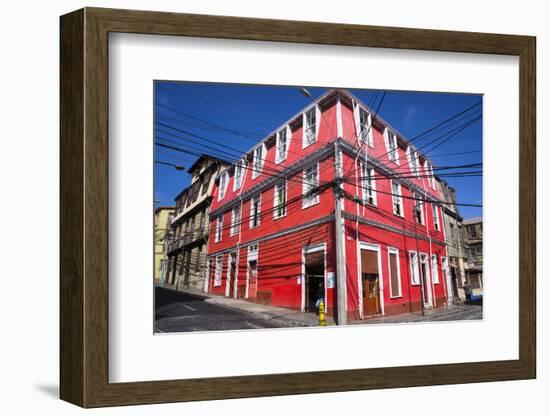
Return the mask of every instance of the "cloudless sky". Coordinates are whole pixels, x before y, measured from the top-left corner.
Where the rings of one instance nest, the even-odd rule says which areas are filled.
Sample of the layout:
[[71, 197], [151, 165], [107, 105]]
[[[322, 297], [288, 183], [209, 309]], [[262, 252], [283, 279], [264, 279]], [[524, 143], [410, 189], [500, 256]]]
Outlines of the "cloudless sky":
[[[226, 160], [235, 161], [244, 153], [304, 107], [311, 103], [311, 99], [301, 94], [299, 87], [206, 83], [166, 82], [156, 81], [155, 86], [155, 114], [156, 126], [155, 135], [162, 143], [220, 157]], [[350, 89], [348, 90], [375, 111], [379, 108], [379, 115], [407, 138], [411, 139], [419, 134], [482, 100], [482, 95], [465, 94], [387, 91], [382, 103], [383, 91]], [[460, 165], [482, 162], [482, 119], [463, 130], [427, 155], [438, 166]], [[155, 164], [155, 205], [171, 206], [175, 204], [174, 197], [190, 184], [191, 175], [167, 165]], [[458, 203], [482, 204], [482, 177], [443, 178], [456, 190]], [[155, 160], [190, 167], [198, 157], [155, 146]], [[428, 145], [444, 132], [454, 128], [458, 124], [418, 142], [418, 151], [428, 150], [441, 141]], [[465, 219], [482, 215], [482, 208], [461, 206], [458, 210]], [[326, 88], [306, 87], [315, 99], [325, 92]], [[195, 135], [199, 138], [164, 127], [158, 123], [165, 124]], [[479, 116], [482, 105], [468, 113], [471, 119], [476, 111]], [[235, 151], [219, 146], [219, 144], [236, 149]], [[220, 126], [233, 132], [221, 130], [214, 126]], [[453, 155], [453, 153], [473, 152], [467, 154]]]

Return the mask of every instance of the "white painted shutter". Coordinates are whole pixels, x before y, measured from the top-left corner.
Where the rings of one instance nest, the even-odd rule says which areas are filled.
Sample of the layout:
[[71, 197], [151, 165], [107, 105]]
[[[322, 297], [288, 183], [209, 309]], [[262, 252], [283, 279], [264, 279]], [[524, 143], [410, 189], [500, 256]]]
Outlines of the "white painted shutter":
[[371, 113], [369, 111], [368, 116], [368, 128], [367, 143], [373, 145], [374, 145], [373, 138], [373, 130]]
[[389, 153], [390, 152], [389, 143], [389, 136], [388, 138], [389, 133], [388, 128], [385, 128], [384, 131], [384, 140], [387, 152]]
[[287, 133], [286, 150], [286, 152], [284, 156], [286, 158], [288, 155], [291, 142], [291, 138], [292, 132], [289, 125], [286, 126]]
[[352, 102], [353, 106], [353, 113], [355, 125], [355, 129], [357, 141], [359, 141], [360, 124], [359, 107], [358, 103], [355, 101]]
[[321, 113], [320, 109], [318, 105], [315, 106], [316, 112], [316, 116], [315, 135], [315, 139], [316, 143], [318, 141], [320, 124], [321, 124]]

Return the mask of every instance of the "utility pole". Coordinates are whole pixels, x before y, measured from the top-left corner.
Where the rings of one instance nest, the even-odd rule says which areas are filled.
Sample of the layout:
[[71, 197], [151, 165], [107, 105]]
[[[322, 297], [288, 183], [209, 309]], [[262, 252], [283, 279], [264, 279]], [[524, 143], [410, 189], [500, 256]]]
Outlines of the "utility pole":
[[334, 165], [335, 175], [334, 184], [335, 206], [335, 238], [336, 246], [337, 298], [337, 325], [347, 325], [346, 299], [346, 275], [344, 255], [344, 239], [345, 233], [343, 227], [342, 216], [343, 194], [341, 186], [341, 158], [338, 137], [334, 143], [335, 161]]

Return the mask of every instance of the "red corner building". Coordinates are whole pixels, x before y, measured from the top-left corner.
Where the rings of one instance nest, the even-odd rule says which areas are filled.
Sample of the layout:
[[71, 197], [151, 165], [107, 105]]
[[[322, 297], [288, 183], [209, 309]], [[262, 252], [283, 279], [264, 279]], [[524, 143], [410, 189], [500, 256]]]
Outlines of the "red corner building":
[[[368, 107], [346, 90], [332, 89], [290, 119], [244, 155], [238, 163], [222, 171], [215, 182], [210, 218], [211, 222], [204, 290], [211, 293], [303, 311], [315, 311], [317, 299], [324, 298], [328, 315], [345, 310], [347, 320], [367, 319], [374, 316], [393, 315], [443, 306], [446, 302], [447, 255], [441, 207], [441, 197], [431, 161], [415, 149], [411, 143]], [[345, 309], [338, 307], [338, 298]]]

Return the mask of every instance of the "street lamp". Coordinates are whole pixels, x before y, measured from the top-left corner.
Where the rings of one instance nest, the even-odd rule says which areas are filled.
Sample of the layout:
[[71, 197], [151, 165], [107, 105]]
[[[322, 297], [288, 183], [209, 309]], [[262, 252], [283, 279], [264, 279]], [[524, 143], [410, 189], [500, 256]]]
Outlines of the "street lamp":
[[163, 165], [171, 166], [175, 168], [176, 170], [180, 171], [184, 171], [185, 169], [185, 167], [181, 165], [178, 165], [166, 162], [160, 161], [155, 161], [155, 163]]

